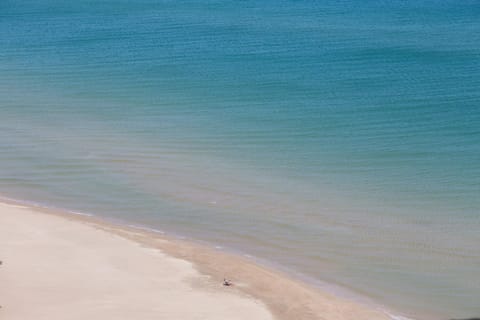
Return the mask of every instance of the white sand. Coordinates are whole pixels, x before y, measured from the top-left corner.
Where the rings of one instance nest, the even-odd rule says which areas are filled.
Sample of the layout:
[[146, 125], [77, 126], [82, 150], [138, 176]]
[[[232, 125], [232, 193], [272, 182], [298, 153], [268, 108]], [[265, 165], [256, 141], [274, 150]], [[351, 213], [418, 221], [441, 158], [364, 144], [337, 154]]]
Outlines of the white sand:
[[[3, 263], [0, 267], [0, 320], [71, 320], [75, 319], [102, 320], [140, 320], [151, 319], [186, 320], [214, 319], [231, 320], [239, 319], [250, 320], [276, 319], [281, 320], [383, 320], [391, 319], [383, 311], [309, 287], [278, 272], [263, 267], [243, 258], [187, 242], [165, 238], [154, 233], [123, 226], [113, 225], [97, 219], [0, 203], [0, 259]], [[222, 287], [223, 275], [228, 275], [236, 284], [232, 287]]]
[[0, 268], [0, 319], [17, 320], [62, 320], [79, 319], [102, 320], [185, 319], [194, 320], [207, 319], [211, 320], [242, 319], [274, 319], [263, 303], [230, 287], [223, 287], [218, 280], [201, 274], [187, 261], [165, 255], [158, 250], [142, 246], [134, 241], [97, 228], [91, 225], [54, 215], [36, 212], [31, 209], [0, 203], [0, 258], [3, 262]]

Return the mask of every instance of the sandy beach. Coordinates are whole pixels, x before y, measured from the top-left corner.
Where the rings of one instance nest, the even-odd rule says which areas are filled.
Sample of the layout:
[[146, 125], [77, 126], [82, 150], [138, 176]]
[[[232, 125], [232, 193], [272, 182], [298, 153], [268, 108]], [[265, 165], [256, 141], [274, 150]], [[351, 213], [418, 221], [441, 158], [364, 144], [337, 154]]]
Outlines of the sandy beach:
[[[181, 241], [166, 239], [157, 234], [109, 224], [89, 217], [79, 217], [49, 212], [11, 204], [0, 204], [0, 295], [0, 318], [12, 320], [27, 319], [97, 319], [102, 320], [117, 319], [247, 319], [251, 320], [284, 319], [299, 319], [362, 320], [389, 319], [385, 314], [362, 305], [309, 288], [276, 272], [254, 264], [242, 258]], [[228, 276], [235, 284], [230, 287], [222, 286], [223, 276]]]

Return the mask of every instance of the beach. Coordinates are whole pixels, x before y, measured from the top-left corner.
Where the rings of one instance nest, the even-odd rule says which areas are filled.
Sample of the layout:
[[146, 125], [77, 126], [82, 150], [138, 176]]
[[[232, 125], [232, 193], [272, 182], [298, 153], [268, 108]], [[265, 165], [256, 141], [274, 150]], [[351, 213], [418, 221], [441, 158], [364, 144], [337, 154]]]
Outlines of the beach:
[[[0, 270], [0, 317], [4, 319], [103, 319], [252, 319], [328, 319], [332, 320], [363, 319], [367, 320], [388, 319], [383, 313], [359, 304], [317, 291], [278, 273], [237, 257], [185, 242], [170, 240], [148, 232], [102, 222], [90, 217], [73, 216], [10, 204], [0, 204], [0, 236], [2, 264]], [[234, 286], [222, 286], [224, 276], [232, 281]]]
[[[206, 299], [201, 288], [223, 297], [200, 303], [202, 307], [225, 305], [229, 313], [239, 313], [233, 302], [223, 303], [224, 294], [243, 297], [246, 309], [285, 319], [329, 318], [374, 318], [359, 303], [415, 320], [468, 319], [480, 316], [480, 59], [480, 15], [478, 1], [212, 1], [136, 0], [20, 1], [4, 0], [0, 6], [0, 201], [30, 207], [33, 211], [2, 207], [0, 267], [0, 318], [12, 319], [14, 311], [35, 313], [52, 303], [37, 303], [17, 288], [21, 287], [39, 299], [56, 288], [59, 305], [70, 308], [62, 292], [75, 292], [89, 301], [101, 301], [103, 287], [116, 293], [140, 291], [158, 298], [151, 301], [115, 296], [115, 303], [153, 310], [149, 305], [161, 306], [164, 288], [146, 287], [157, 274], [143, 266], [162, 271], [163, 255], [191, 263], [182, 276], [172, 274], [173, 287], [204, 298], [184, 298], [193, 314], [201, 314], [192, 301]], [[93, 272], [120, 268], [105, 285]], [[101, 285], [96, 289], [80, 290], [83, 277]], [[64, 225], [68, 232], [53, 234], [48, 223]], [[40, 275], [32, 271], [39, 262], [48, 264]], [[228, 289], [221, 285], [225, 276], [236, 284]], [[196, 278], [194, 289], [181, 277]], [[118, 279], [128, 279], [128, 283], [117, 284]], [[50, 279], [43, 274], [63, 276]], [[84, 239], [96, 239], [90, 245]]]

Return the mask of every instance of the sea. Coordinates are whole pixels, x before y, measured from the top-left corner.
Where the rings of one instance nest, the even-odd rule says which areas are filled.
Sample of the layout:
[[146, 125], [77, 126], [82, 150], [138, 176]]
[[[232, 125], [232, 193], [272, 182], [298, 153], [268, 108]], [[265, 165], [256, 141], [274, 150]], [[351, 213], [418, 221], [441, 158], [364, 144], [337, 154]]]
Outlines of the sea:
[[286, 272], [313, 285], [390, 310], [392, 318], [433, 319], [480, 317], [480, 2], [476, 0], [262, 0], [135, 0], [75, 0], [0, 0], [0, 195], [7, 199], [101, 217], [203, 243], [248, 257]]

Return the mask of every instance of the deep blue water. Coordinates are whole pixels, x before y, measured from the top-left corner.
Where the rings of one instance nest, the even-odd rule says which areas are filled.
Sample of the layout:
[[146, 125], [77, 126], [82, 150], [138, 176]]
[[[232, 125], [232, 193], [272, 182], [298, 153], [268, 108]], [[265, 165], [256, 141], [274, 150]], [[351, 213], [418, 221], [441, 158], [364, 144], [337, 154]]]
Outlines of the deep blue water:
[[149, 226], [245, 252], [315, 280], [336, 283], [415, 318], [467, 317], [480, 315], [480, 63], [480, 4], [476, 1], [118, 1], [4, 1], [0, 2], [0, 193], [5, 196]]

